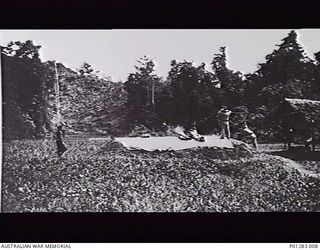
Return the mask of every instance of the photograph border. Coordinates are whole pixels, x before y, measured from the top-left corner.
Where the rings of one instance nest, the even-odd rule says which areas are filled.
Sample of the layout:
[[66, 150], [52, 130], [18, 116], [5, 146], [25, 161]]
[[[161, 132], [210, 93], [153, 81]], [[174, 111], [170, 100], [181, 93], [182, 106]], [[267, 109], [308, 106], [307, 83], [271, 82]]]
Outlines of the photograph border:
[[[249, 213], [28, 213], [18, 214], [4, 213], [0, 214], [0, 241], [5, 242], [228, 242], [319, 242], [320, 213]], [[0, 29], [88, 29], [139, 28], [210, 29], [240, 29], [320, 28], [320, 8], [311, 4], [303, 4], [299, 1], [282, 1], [278, 3], [274, 1], [251, 1], [203, 1], [160, 1], [139, 1], [125, 0], [99, 1], [44, 1], [7, 1], [1, 4]]]

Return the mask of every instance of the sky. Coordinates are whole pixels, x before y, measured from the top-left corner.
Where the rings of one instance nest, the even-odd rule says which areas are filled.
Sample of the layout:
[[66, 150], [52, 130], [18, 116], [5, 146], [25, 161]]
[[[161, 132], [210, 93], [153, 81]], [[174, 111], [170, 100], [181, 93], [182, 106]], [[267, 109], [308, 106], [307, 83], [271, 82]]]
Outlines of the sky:
[[[50, 60], [61, 62], [70, 68], [78, 69], [85, 60], [103, 75], [109, 76], [115, 81], [125, 81], [130, 73], [135, 72], [134, 66], [139, 58], [146, 55], [153, 59], [156, 64], [156, 72], [159, 76], [166, 77], [170, 69], [170, 62], [174, 59], [178, 61], [188, 60], [194, 61], [195, 65], [199, 65], [203, 62], [207, 64], [207, 69], [210, 69], [210, 63], [215, 53], [219, 53], [220, 46], [227, 46], [228, 66], [233, 69], [245, 73], [254, 72], [257, 68], [257, 64], [265, 61], [265, 56], [273, 51], [280, 42], [291, 31], [282, 29], [270, 30], [265, 29], [257, 30], [252, 29], [224, 30], [197, 29], [183, 30], [176, 29], [142, 30], [123, 30], [0, 30], [0, 45], [6, 45], [11, 41], [20, 41], [33, 40], [36, 45], [41, 45], [41, 59], [45, 61]], [[320, 29], [302, 29], [297, 31], [299, 41], [309, 56], [313, 59], [313, 54], [320, 51]]]

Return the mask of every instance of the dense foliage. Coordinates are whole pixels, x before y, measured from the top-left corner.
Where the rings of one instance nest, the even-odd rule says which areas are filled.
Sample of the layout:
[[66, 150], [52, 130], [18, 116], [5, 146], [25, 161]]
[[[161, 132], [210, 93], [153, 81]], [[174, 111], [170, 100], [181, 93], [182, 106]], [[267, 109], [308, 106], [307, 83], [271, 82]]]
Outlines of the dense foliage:
[[287, 162], [279, 158], [262, 154], [258, 154], [244, 146], [239, 145], [232, 149], [212, 149], [205, 148], [186, 151], [168, 152], [139, 152], [129, 151], [112, 141], [87, 141], [79, 140], [66, 142], [75, 149], [62, 159], [54, 158], [55, 151], [53, 141], [34, 141], [12, 142], [4, 144], [3, 186], [3, 212], [149, 212], [212, 212], [279, 211], [319, 211], [319, 179], [302, 175], [296, 170], [291, 168]]
[[265, 134], [265, 138], [270, 137], [274, 139], [280, 136], [278, 126], [279, 122], [275, 116], [277, 110], [281, 101], [285, 98], [298, 98], [316, 100], [320, 100], [320, 90], [319, 77], [320, 69], [319, 62], [311, 59], [306, 54], [303, 48], [298, 42], [297, 32], [291, 31], [288, 36], [282, 39], [282, 43], [270, 54], [266, 56], [266, 62], [259, 64], [259, 69], [254, 73], [247, 76], [247, 86], [245, 91], [245, 95], [248, 107], [252, 113], [250, 122], [255, 127]]
[[3, 97], [2, 101], [3, 109], [3, 134], [5, 139], [16, 138], [26, 138], [24, 137], [34, 138], [43, 136], [48, 128], [49, 124], [49, 120], [46, 111], [47, 104], [46, 95], [47, 88], [45, 84], [46, 80], [45, 74], [46, 70], [43, 63], [40, 62], [38, 50], [41, 46], [34, 46], [30, 40], [24, 43], [9, 43], [8, 47], [2, 50], [6, 54], [1, 54], [2, 68], [2, 89]]
[[[258, 65], [257, 71], [246, 75], [228, 68], [227, 47], [221, 47], [219, 52], [213, 55], [210, 71], [204, 63], [198, 66], [188, 61], [179, 62], [174, 59], [171, 63], [171, 68], [165, 80], [155, 74], [155, 61], [146, 56], [142, 57], [135, 67], [135, 72], [131, 73], [125, 82], [113, 82], [107, 78], [100, 77], [90, 63], [84, 62], [78, 71], [73, 70], [60, 63], [50, 62], [41, 62], [39, 55], [40, 46], [34, 45], [32, 41], [20, 42], [12, 42], [2, 49], [4, 135], [5, 139], [32, 138], [44, 137], [55, 126], [56, 111], [54, 84], [58, 78], [60, 91], [61, 115], [64, 121], [70, 125], [70, 132], [89, 132], [118, 135], [127, 135], [136, 125], [143, 125], [150, 130], [161, 130], [164, 123], [171, 125], [181, 125], [187, 127], [196, 126], [200, 132], [205, 134], [217, 131], [218, 125], [215, 112], [223, 105], [227, 105], [233, 112], [239, 107], [244, 107], [248, 112], [245, 116], [248, 124], [255, 132], [260, 140], [273, 141], [280, 141], [282, 136], [278, 118], [275, 114], [283, 98], [298, 98], [320, 100], [320, 52], [315, 54], [315, 60], [308, 57], [299, 42], [296, 31], [291, 31], [282, 41], [273, 52], [266, 56], [266, 61]], [[239, 118], [235, 112], [231, 117], [233, 127], [237, 126]]]
[[52, 61], [42, 62], [39, 57], [39, 52], [40, 46], [36, 46], [30, 41], [23, 43], [18, 42], [12, 43], [2, 49], [1, 57], [3, 66], [2, 71], [3, 111], [3, 131], [4, 139], [44, 138], [51, 135], [57, 123], [57, 110], [55, 85], [58, 81], [60, 91], [59, 95], [60, 111], [62, 119], [69, 127], [69, 132], [96, 132], [108, 134], [123, 134], [124, 114], [124, 106], [127, 96], [122, 83], [116, 83], [104, 78], [99, 77], [88, 63], [84, 63], [78, 72], [66, 67], [61, 63], [56, 63]]

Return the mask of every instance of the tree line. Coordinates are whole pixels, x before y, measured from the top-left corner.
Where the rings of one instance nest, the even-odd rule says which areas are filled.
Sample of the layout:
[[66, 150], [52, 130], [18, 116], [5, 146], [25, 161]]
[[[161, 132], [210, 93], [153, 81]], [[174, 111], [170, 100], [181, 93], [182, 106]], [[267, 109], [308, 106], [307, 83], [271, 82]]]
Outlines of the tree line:
[[[226, 47], [221, 47], [213, 57], [208, 68], [203, 62], [199, 67], [190, 61], [171, 61], [167, 78], [159, 77], [155, 72], [155, 61], [146, 56], [139, 59], [134, 72], [130, 74], [125, 82], [114, 82], [107, 78], [99, 77], [89, 63], [85, 63], [77, 70], [69, 69], [61, 63], [56, 64], [59, 77], [61, 115], [74, 131], [96, 132], [114, 135], [127, 135], [135, 126], [143, 125], [151, 130], [158, 131], [164, 130], [163, 123], [174, 126], [179, 125], [186, 127], [196, 126], [200, 133], [206, 134], [217, 132], [218, 126], [216, 116], [218, 110], [223, 104], [234, 110], [241, 106], [249, 112], [246, 117], [248, 125], [255, 131], [261, 140], [278, 140], [281, 135], [277, 113], [277, 109], [284, 98], [299, 98], [320, 100], [320, 52], [315, 54], [315, 60], [308, 57], [299, 42], [296, 31], [291, 31], [272, 52], [266, 56], [265, 62], [259, 64], [255, 72], [246, 74], [228, 68], [227, 61]], [[4, 138], [42, 138], [54, 128], [54, 118], [56, 111], [54, 86], [55, 76], [54, 61], [41, 62], [39, 55], [40, 46], [35, 46], [31, 40], [24, 42], [12, 42], [2, 48], [3, 100], [3, 120]], [[235, 115], [232, 121], [236, 127], [237, 119]]]

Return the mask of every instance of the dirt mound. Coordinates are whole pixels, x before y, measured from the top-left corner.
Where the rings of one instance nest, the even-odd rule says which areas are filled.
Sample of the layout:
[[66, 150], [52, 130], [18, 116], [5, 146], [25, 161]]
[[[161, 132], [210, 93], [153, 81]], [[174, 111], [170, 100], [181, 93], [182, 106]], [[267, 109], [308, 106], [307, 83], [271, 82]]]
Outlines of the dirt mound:
[[159, 156], [164, 157], [187, 158], [208, 159], [231, 160], [235, 160], [243, 158], [249, 158], [259, 154], [259, 152], [244, 143], [238, 142], [232, 142], [234, 148], [224, 148], [216, 146], [212, 147], [198, 147], [179, 150], [161, 150], [147, 151], [139, 148], [135, 149], [130, 149], [126, 148], [123, 144], [116, 140], [112, 139], [102, 140], [96, 139], [92, 139], [85, 142], [78, 142], [72, 146], [78, 150], [70, 151], [69, 155], [80, 155], [84, 158], [101, 157], [111, 153], [113, 154], [115, 153], [121, 155], [139, 155], [148, 158], [155, 158]]
[[209, 147], [202, 147], [192, 148], [180, 150], [168, 150], [164, 151], [156, 150], [151, 152], [137, 149], [138, 150], [130, 150], [130, 152], [151, 157], [155, 156], [160, 155], [171, 157], [182, 158], [195, 158], [200, 159], [198, 158], [208, 159], [231, 160], [235, 160], [243, 158], [250, 158], [260, 154], [254, 149], [243, 143], [244, 144], [234, 144], [234, 148]]
[[252, 148], [245, 144], [234, 144], [234, 148], [228, 148], [212, 147], [208, 147], [196, 148], [184, 150], [185, 153], [189, 153], [193, 155], [196, 154], [200, 157], [208, 158], [212, 159], [231, 160], [242, 158], [246, 158], [255, 156], [255, 155], [259, 154], [256, 150]]

